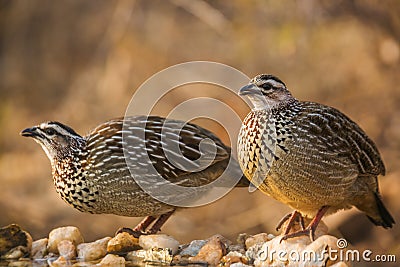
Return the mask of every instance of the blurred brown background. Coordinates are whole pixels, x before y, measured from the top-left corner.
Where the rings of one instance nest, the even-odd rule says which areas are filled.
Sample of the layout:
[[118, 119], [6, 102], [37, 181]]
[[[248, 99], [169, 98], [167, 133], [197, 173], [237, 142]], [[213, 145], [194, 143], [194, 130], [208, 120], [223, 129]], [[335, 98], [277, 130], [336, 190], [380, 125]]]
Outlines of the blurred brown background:
[[[396, 0], [376, 1], [278, 1], [187, 1], [183, 0], [133, 1], [2, 1], [0, 6], [0, 225], [18, 223], [29, 231], [35, 239], [46, 236], [52, 228], [65, 225], [75, 225], [79, 227], [87, 241], [112, 234], [121, 226], [134, 226], [140, 218], [125, 218], [109, 215], [91, 215], [78, 212], [67, 206], [54, 191], [48, 158], [37, 144], [18, 135], [22, 129], [47, 120], [56, 120], [66, 123], [83, 134], [107, 119], [123, 115], [134, 90], [153, 74], [174, 64], [195, 60], [206, 60], [220, 62], [235, 67], [251, 77], [260, 73], [272, 73], [283, 79], [296, 97], [303, 100], [318, 101], [338, 108], [359, 123], [379, 147], [387, 168], [387, 175], [380, 179], [381, 190], [386, 204], [398, 222], [391, 231], [375, 227], [361, 214], [354, 210], [339, 213], [324, 219], [333, 234], [344, 237], [359, 249], [372, 249], [376, 253], [395, 253], [400, 260], [400, 46], [400, 2]], [[279, 219], [290, 210], [285, 206], [258, 192], [249, 194], [246, 189], [236, 190], [221, 200], [208, 206], [179, 212], [164, 226], [163, 231], [184, 242], [197, 238], [203, 239], [218, 232], [233, 240], [240, 233], [275, 232], [274, 228]], [[214, 90], [197, 90], [195, 94], [222, 99], [234, 107], [242, 119], [249, 110], [235, 95], [222, 96]], [[162, 115], [185, 99], [190, 99], [192, 90], [184, 90], [161, 101], [158, 114]], [[224, 137], [224, 132], [215, 124], [200, 120], [198, 123]]]

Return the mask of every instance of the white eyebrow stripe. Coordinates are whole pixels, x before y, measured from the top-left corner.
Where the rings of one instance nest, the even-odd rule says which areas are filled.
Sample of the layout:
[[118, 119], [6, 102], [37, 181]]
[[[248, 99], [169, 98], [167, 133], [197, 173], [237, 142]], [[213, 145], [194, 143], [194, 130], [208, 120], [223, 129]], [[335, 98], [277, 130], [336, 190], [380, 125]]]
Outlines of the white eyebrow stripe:
[[270, 79], [266, 81], [271, 84], [273, 87], [281, 88], [285, 88], [285, 85], [280, 82], [277, 81], [272, 79]]
[[73, 134], [68, 131], [59, 125], [55, 124], [50, 124], [45, 122], [38, 125], [38, 128], [47, 136], [48, 136], [44, 130], [50, 128], [56, 131], [58, 134], [66, 136], [75, 137], [77, 136]]

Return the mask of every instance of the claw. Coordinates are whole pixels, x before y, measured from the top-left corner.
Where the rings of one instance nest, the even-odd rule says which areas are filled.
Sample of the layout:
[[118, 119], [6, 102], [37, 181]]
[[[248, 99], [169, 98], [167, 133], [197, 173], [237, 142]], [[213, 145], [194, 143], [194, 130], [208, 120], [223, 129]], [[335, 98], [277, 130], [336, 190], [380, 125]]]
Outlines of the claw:
[[297, 212], [295, 211], [291, 212], [293, 213], [289, 213], [287, 214], [280, 220], [275, 229], [277, 230], [275, 231], [279, 231], [285, 222], [291, 217], [294, 212]]
[[[302, 230], [293, 233], [289, 233], [285, 231], [282, 238], [281, 238], [280, 242], [287, 239], [302, 236], [307, 235], [309, 236], [312, 243], [315, 239], [315, 232], [322, 218], [326, 212], [329, 208], [329, 206], [323, 206], [317, 213], [316, 215], [307, 227], [307, 228], [304, 229], [304, 219], [302, 223], [300, 218], [300, 223], [302, 226]], [[293, 215], [292, 215], [290, 219], [292, 219]], [[289, 220], [288, 227], [290, 223], [290, 221]]]
[[129, 228], [125, 227], [120, 227], [122, 228], [119, 228], [115, 234], [115, 236], [119, 234], [120, 233], [126, 232], [127, 233], [135, 237], [135, 238], [139, 238], [141, 234], [142, 235], [146, 233], [145, 232], [139, 231]]
[[284, 239], [285, 240], [292, 238], [307, 235], [311, 238], [310, 239], [312, 242], [315, 241], [315, 229], [312, 227], [308, 226], [306, 229], [302, 230], [289, 234], [284, 235], [281, 239], [280, 241], [281, 243]]
[[299, 222], [299, 223], [304, 231], [304, 220], [301, 214], [297, 211], [293, 211], [293, 212], [286, 215], [281, 219], [276, 228], [277, 231], [279, 231], [287, 220], [288, 222], [286, 226], [284, 230], [283, 228], [283, 234], [286, 235], [288, 234], [290, 230], [293, 226], [295, 222]]
[[[161, 215], [158, 217], [148, 216], [145, 218], [134, 228], [133, 229], [124, 227], [117, 230], [116, 235], [120, 233], [124, 232], [128, 233], [137, 238], [141, 235], [144, 235], [155, 234], [159, 231], [161, 227], [168, 219], [174, 212], [176, 210], [171, 211]], [[149, 226], [153, 223], [153, 225], [148, 230]]]
[[303, 216], [300, 216], [300, 225], [303, 231], [304, 229], [305, 231], [305, 227], [304, 218]]
[[166, 213], [159, 216], [152, 226], [151, 228], [146, 231], [146, 234], [156, 234], [159, 230], [160, 232], [161, 228], [164, 224], [175, 211], [176, 210], [172, 210], [172, 211]]

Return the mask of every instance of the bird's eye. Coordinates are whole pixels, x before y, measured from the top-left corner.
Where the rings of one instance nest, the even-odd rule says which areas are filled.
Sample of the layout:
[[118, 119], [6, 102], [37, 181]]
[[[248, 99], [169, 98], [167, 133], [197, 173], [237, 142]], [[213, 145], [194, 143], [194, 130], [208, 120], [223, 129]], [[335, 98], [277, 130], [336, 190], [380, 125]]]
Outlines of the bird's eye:
[[263, 83], [261, 86], [263, 89], [270, 90], [272, 86], [271, 85], [270, 83]]
[[44, 130], [46, 134], [52, 136], [50, 135], [55, 135], [56, 133], [57, 132], [53, 129], [49, 128]]

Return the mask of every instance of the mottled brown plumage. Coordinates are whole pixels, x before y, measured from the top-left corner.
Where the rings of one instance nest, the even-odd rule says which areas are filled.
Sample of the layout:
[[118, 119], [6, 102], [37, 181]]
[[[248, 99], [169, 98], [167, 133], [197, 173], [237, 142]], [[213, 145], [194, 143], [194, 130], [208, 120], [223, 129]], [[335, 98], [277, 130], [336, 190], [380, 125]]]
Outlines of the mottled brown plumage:
[[[374, 224], [387, 228], [392, 227], [394, 220], [382, 203], [378, 188], [377, 176], [385, 174], [385, 168], [379, 153], [374, 143], [357, 124], [335, 108], [316, 103], [299, 101], [292, 96], [282, 81], [273, 75], [257, 75], [249, 84], [240, 90], [240, 94], [249, 98], [254, 106], [243, 122], [239, 137], [238, 148], [238, 156], [241, 167], [245, 175], [250, 181], [259, 186], [260, 190], [287, 205], [298, 211], [303, 215], [311, 218], [316, 216], [320, 218], [326, 213], [333, 213], [341, 209], [347, 209], [353, 206], [364, 212]], [[310, 233], [312, 237], [319, 220], [305, 230], [295, 235], [286, 235], [290, 237], [300, 234]], [[295, 220], [298, 214], [294, 214], [291, 219]], [[284, 233], [288, 234], [289, 229], [285, 229]]]
[[[226, 146], [211, 132], [196, 125], [175, 120], [170, 120], [154, 116], [133, 116], [122, 119], [114, 119], [101, 124], [87, 135], [82, 137], [69, 127], [58, 122], [47, 122], [31, 128], [27, 128], [20, 133], [24, 136], [31, 137], [41, 145], [51, 162], [53, 179], [56, 190], [64, 201], [82, 212], [112, 214], [136, 217], [149, 216], [133, 230], [144, 231], [154, 222], [149, 232], [157, 232], [161, 226], [177, 208], [175, 205], [165, 203], [154, 198], [142, 190], [134, 178], [139, 179], [147, 185], [147, 189], [154, 189], [161, 199], [170, 200], [181, 198], [189, 198], [194, 201], [201, 196], [202, 191], [198, 189], [189, 191], [190, 195], [176, 195], [172, 192], [163, 189], [167, 183], [193, 188], [211, 183], [219, 178], [226, 168], [230, 159], [230, 148]], [[207, 168], [196, 171], [191, 171], [183, 166], [185, 162], [196, 167], [201, 163], [195, 161], [201, 157], [210, 157], [210, 163]], [[233, 160], [232, 174], [242, 176], [239, 166]], [[248, 186], [248, 180], [244, 178], [236, 186]], [[214, 141], [207, 145], [206, 139]], [[176, 149], [183, 155], [176, 155]], [[180, 160], [184, 157], [186, 161]], [[130, 165], [129, 169], [126, 160]]]

